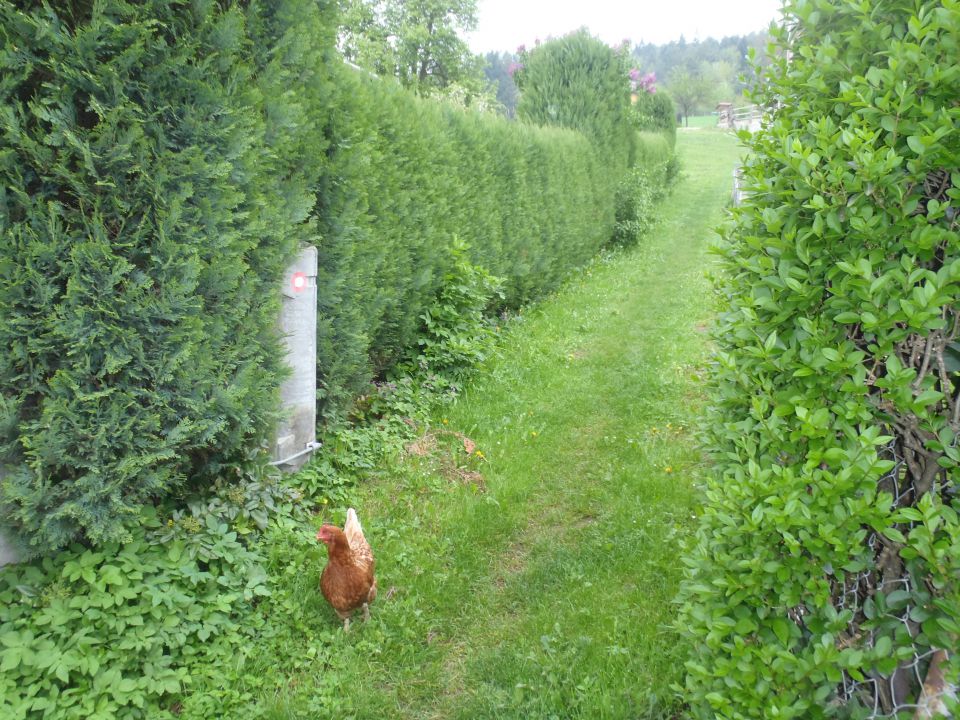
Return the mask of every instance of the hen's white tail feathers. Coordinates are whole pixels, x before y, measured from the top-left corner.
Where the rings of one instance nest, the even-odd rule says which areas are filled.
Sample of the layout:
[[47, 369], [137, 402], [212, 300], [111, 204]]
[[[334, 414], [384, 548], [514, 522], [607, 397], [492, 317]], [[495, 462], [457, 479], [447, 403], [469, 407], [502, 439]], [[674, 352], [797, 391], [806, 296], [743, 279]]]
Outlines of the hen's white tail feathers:
[[355, 552], [367, 545], [359, 519], [354, 508], [348, 509], [346, 521], [344, 525], [344, 533], [352, 550]]
[[362, 527], [356, 512], [353, 508], [349, 508], [344, 526], [344, 533], [351, 549], [359, 559], [368, 562], [373, 560], [372, 552], [369, 545], [364, 536]]
[[349, 507], [344, 528], [344, 532], [349, 536], [353, 533], [358, 533], [362, 537], [363, 533], [361, 525], [355, 509]]

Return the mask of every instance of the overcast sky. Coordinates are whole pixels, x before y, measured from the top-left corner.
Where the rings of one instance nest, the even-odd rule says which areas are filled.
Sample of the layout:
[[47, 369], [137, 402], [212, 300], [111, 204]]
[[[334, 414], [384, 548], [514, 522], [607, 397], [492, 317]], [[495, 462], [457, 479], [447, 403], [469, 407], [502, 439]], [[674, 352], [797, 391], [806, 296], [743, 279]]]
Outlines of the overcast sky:
[[687, 41], [748, 33], [765, 29], [771, 21], [779, 18], [780, 0], [478, 0], [478, 29], [468, 37], [472, 51], [483, 54], [492, 51], [513, 51], [522, 44], [532, 47], [536, 39], [544, 40], [549, 36], [561, 36], [584, 26], [608, 44], [616, 44], [627, 38], [634, 44], [642, 42], [662, 44], [684, 37]]

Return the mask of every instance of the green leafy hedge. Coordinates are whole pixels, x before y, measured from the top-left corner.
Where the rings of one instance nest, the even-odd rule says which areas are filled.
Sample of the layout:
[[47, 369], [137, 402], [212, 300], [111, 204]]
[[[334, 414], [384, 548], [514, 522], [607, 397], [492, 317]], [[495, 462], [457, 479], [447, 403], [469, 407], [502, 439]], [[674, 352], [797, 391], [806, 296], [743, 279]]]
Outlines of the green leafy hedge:
[[699, 718], [912, 717], [922, 681], [940, 670], [955, 687], [960, 671], [960, 500], [958, 496], [960, 412], [960, 170], [960, 46], [960, 6], [955, 2], [832, 3], [819, 0], [788, 1], [786, 28], [777, 34], [780, 51], [756, 100], [768, 111], [766, 128], [746, 140], [751, 152], [742, 170], [747, 198], [735, 212], [722, 244], [721, 309], [709, 436], [716, 465], [696, 541], [689, 550], [680, 624], [694, 645], [686, 682], [687, 697]]
[[208, 479], [272, 431], [282, 368], [277, 332], [277, 279], [300, 242], [312, 236], [308, 219], [327, 148], [322, 109], [328, 85], [323, 70], [335, 27], [318, 3], [121, 2], [61, 4], [60, 13], [31, 3], [26, 10], [2, 0], [0, 12], [0, 346], [0, 518], [17, 526], [35, 552], [61, 546], [82, 533], [95, 542], [119, 539], [144, 500], [165, 494], [189, 478]]

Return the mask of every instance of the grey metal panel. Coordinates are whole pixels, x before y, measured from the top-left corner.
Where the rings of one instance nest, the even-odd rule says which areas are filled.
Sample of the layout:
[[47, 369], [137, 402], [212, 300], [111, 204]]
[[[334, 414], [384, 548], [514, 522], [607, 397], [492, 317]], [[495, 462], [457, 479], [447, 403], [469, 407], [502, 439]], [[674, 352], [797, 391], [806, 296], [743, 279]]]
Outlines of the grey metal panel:
[[0, 567], [9, 564], [19, 562], [20, 558], [9, 543], [1, 529], [0, 532]]
[[[5, 536], [5, 528], [0, 525], [0, 567], [17, 562], [21, 559], [18, 554], [14, 549], [7, 536]], [[0, 481], [3, 481], [3, 474], [0, 470]]]

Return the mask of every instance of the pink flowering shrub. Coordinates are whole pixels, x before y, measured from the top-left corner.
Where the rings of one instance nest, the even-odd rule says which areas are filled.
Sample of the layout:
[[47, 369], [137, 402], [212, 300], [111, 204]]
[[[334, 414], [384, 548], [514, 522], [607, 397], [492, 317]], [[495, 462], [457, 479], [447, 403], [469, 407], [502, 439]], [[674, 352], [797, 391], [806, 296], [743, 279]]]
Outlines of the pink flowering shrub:
[[642, 91], [651, 94], [656, 93], [656, 74], [652, 72], [641, 75], [641, 71], [637, 68], [632, 68], [629, 72], [630, 83], [631, 91], [636, 92]]

